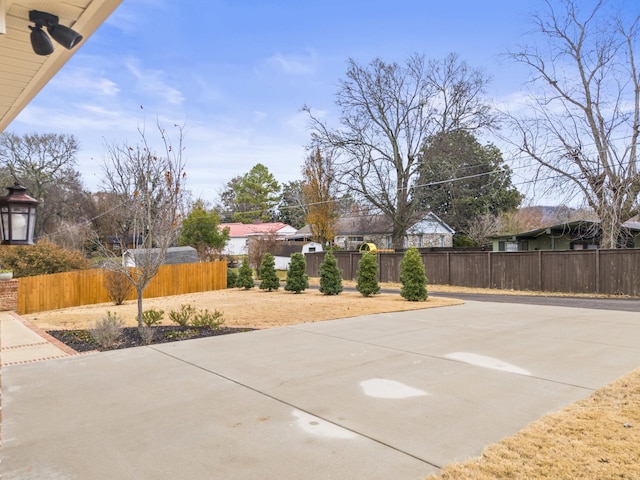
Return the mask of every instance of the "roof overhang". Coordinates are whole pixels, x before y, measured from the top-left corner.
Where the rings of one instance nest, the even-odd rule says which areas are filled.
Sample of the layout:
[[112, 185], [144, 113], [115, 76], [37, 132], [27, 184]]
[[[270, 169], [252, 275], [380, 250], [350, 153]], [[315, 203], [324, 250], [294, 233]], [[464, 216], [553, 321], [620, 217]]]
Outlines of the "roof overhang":
[[[123, 0], [0, 0], [0, 134], [5, 129], [82, 45], [88, 39], [119, 5]], [[83, 41], [70, 51], [54, 42], [56, 49], [50, 56], [39, 56], [34, 53], [31, 46], [29, 24], [29, 10], [45, 11], [59, 17], [60, 24], [73, 28], [83, 36]]]

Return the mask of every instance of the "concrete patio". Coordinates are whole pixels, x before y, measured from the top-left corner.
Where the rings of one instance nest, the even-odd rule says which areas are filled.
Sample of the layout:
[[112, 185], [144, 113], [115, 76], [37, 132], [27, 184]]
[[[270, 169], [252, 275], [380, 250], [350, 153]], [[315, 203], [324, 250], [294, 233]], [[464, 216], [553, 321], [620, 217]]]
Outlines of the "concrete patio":
[[485, 446], [515, 432], [535, 419], [568, 405], [640, 365], [640, 317], [639, 313], [547, 306], [470, 302], [460, 306], [367, 316], [36, 362], [5, 365], [2, 370], [2, 479], [256, 479], [419, 479], [449, 463], [479, 454]]

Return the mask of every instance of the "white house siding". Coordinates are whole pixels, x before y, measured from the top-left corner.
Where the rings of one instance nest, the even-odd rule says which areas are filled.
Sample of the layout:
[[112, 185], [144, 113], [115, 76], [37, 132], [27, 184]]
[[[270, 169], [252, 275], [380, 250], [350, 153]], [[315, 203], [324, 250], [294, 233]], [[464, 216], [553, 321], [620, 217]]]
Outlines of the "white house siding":
[[222, 253], [226, 255], [244, 255], [248, 254], [248, 237], [235, 237], [229, 239], [224, 248]]

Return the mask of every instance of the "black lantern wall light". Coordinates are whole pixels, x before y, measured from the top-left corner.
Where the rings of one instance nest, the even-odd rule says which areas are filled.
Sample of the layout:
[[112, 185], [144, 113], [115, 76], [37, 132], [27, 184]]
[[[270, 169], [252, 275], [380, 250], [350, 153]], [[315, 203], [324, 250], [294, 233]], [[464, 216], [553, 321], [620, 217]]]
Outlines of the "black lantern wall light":
[[29, 11], [29, 20], [35, 23], [35, 26], [28, 26], [31, 30], [31, 42], [34, 52], [39, 55], [49, 55], [54, 52], [54, 47], [49, 37], [42, 28], [46, 27], [50, 36], [67, 49], [71, 49], [77, 45], [84, 37], [70, 28], [59, 24], [59, 20], [58, 16], [45, 12], [34, 10]]
[[36, 216], [36, 208], [39, 203], [38, 201], [26, 194], [26, 188], [16, 182], [13, 186], [7, 187], [9, 194], [0, 198], [0, 228], [3, 245], [34, 245], [34, 232]]

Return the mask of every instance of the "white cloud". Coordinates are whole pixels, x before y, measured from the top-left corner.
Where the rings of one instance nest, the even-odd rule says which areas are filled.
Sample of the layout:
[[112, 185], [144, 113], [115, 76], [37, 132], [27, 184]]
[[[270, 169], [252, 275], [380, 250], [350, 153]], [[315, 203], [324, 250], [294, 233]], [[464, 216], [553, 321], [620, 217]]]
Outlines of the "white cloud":
[[286, 55], [279, 52], [268, 58], [266, 64], [278, 70], [287, 75], [298, 76], [306, 76], [315, 74], [316, 70], [316, 63], [315, 55], [311, 53], [304, 55], [298, 55], [294, 54]]
[[99, 72], [87, 67], [82, 67], [78, 68], [67, 68], [54, 77], [50, 83], [53, 88], [63, 88], [67, 91], [71, 91], [77, 94], [84, 92], [93, 95], [106, 96], [110, 97], [115, 96], [121, 91], [117, 83]]
[[[310, 120], [308, 114], [303, 111], [299, 111], [292, 114], [287, 118], [285, 120], [285, 125], [295, 131], [299, 133], [307, 133], [309, 129]], [[314, 115], [318, 112], [314, 111]]]
[[134, 76], [138, 83], [138, 89], [150, 94], [160, 97], [170, 104], [175, 105], [183, 104], [184, 97], [181, 91], [167, 84], [162, 78], [165, 74], [159, 70], [144, 70], [139, 66], [139, 62], [135, 59], [130, 59], [124, 63], [128, 71]]
[[253, 115], [254, 123], [259, 123], [263, 121], [267, 116], [267, 113], [261, 111], [257, 111], [257, 110], [253, 112]]
[[147, 23], [151, 20], [149, 12], [155, 10], [167, 11], [169, 2], [165, 0], [128, 0], [124, 2], [106, 19], [105, 24], [118, 30], [128, 35], [137, 35], [142, 25]]

